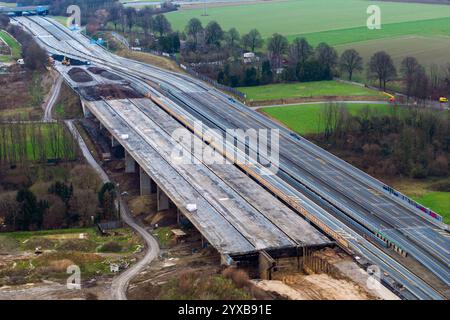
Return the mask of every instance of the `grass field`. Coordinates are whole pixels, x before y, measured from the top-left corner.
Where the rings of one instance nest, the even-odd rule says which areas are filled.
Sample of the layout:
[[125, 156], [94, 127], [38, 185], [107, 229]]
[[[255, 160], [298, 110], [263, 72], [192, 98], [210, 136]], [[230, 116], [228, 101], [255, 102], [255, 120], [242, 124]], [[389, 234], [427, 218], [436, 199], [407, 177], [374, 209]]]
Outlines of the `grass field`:
[[318, 82], [296, 83], [270, 85], [251, 87], [242, 87], [237, 89], [247, 95], [247, 100], [252, 101], [277, 100], [281, 99], [298, 98], [329, 97], [343, 97], [348, 96], [373, 97], [373, 99], [378, 99], [385, 100], [386, 96], [377, 91], [358, 86], [335, 81], [322, 81]]
[[313, 33], [334, 30], [364, 27], [366, 37], [379, 31], [370, 32], [365, 26], [368, 16], [366, 10], [369, 5], [379, 5], [382, 13], [382, 24], [388, 24], [450, 17], [450, 6], [444, 5], [433, 5], [410, 3], [383, 2], [360, 0], [289, 0], [245, 5], [208, 8], [208, 16], [202, 16], [204, 9], [186, 9], [166, 14], [175, 30], [183, 30], [191, 17], [197, 17], [205, 24], [212, 20], [217, 20], [225, 30], [235, 26], [242, 34], [253, 28], [257, 28], [265, 39], [275, 32], [292, 37], [296, 35]]
[[16, 60], [20, 58], [21, 54], [21, 47], [19, 43], [7, 33], [5, 31], [1, 30], [0, 31], [0, 37], [10, 48], [12, 52], [11, 56], [0, 55], [0, 62], [6, 62], [12, 60]]
[[423, 205], [435, 211], [442, 216], [446, 224], [450, 224], [450, 192], [431, 192], [421, 197], [413, 198], [417, 201]]
[[[324, 128], [321, 122], [321, 115], [327, 104], [306, 104], [304, 105], [274, 107], [259, 109], [264, 113], [284, 124], [289, 128], [303, 135], [318, 133], [322, 132]], [[343, 104], [342, 107], [345, 107], [350, 113], [354, 114], [366, 107], [377, 110], [379, 112], [388, 112], [391, 107], [390, 105], [374, 104]]]

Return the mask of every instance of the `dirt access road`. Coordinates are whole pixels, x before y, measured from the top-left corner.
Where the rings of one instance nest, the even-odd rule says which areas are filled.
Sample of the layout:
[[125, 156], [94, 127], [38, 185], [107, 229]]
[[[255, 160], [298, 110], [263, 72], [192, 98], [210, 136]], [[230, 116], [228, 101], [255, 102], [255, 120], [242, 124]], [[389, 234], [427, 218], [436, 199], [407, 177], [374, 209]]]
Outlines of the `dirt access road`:
[[[158, 256], [160, 250], [159, 245], [155, 238], [142, 227], [135, 222], [130, 213], [128, 207], [123, 199], [119, 195], [120, 207], [120, 212], [122, 220], [139, 234], [144, 239], [147, 248], [147, 252], [143, 258], [138, 262], [120, 275], [113, 279], [111, 286], [111, 299], [116, 300], [127, 300], [126, 292], [130, 281]], [[66, 123], [73, 136], [77, 141], [86, 160], [99, 175], [103, 183], [109, 182], [110, 180], [108, 176], [101, 166], [96, 162], [78, 131], [72, 121], [68, 120]]]
[[52, 122], [53, 120], [52, 114], [53, 110], [54, 107], [58, 99], [63, 81], [63, 77], [58, 74], [54, 76], [54, 82], [51, 90], [47, 96], [46, 100], [44, 102], [43, 107], [42, 107], [44, 111], [43, 122]]

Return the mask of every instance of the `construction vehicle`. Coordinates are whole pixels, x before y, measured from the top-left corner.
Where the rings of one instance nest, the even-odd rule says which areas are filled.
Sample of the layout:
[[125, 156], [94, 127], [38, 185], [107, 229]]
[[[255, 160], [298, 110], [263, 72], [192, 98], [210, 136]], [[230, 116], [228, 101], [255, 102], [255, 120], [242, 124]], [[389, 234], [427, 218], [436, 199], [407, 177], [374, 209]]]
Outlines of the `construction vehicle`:
[[440, 97], [439, 100], [440, 103], [448, 103], [449, 99], [448, 101], [448, 98], [444, 97]]
[[395, 103], [396, 101], [396, 100], [395, 96], [386, 92], [382, 92], [388, 97], [388, 101], [391, 103]]
[[71, 63], [70, 59], [66, 58], [68, 57], [63, 57], [65, 58], [62, 60], [62, 65], [69, 66], [71, 65]]

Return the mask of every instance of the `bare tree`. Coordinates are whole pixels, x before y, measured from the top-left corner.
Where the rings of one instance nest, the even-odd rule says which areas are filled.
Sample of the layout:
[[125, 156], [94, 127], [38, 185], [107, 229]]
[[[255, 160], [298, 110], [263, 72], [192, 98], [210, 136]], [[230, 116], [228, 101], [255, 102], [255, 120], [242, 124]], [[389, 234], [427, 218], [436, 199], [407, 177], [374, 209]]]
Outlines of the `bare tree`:
[[317, 47], [315, 52], [316, 54], [316, 58], [320, 65], [324, 67], [326, 69], [331, 73], [336, 66], [338, 62], [338, 55], [335, 49], [329, 46], [328, 44], [324, 43], [320, 43]]
[[348, 49], [342, 53], [339, 63], [340, 70], [347, 73], [348, 74], [348, 78], [351, 82], [354, 72], [357, 71], [362, 71], [363, 69], [363, 60], [359, 53], [354, 49]]
[[159, 33], [160, 36], [164, 36], [166, 34], [171, 32], [172, 30], [170, 23], [164, 15], [160, 14], [158, 14], [154, 19], [154, 30]]
[[242, 44], [245, 49], [250, 49], [252, 53], [253, 51], [254, 53], [255, 49], [260, 48], [263, 46], [263, 41], [261, 35], [257, 29], [252, 29], [249, 33], [244, 35], [242, 38]]
[[199, 35], [204, 31], [201, 21], [197, 18], [192, 18], [188, 23], [186, 27], [186, 33], [194, 43], [194, 48], [196, 48], [198, 44], [199, 39]]
[[270, 59], [272, 62], [272, 66], [276, 68], [280, 68], [282, 63], [282, 57], [287, 51], [289, 45], [287, 39], [283, 36], [277, 33], [275, 33], [269, 40], [267, 47], [269, 54]]
[[291, 64], [295, 65], [300, 64], [301, 68], [305, 65], [306, 61], [311, 57], [313, 53], [313, 49], [311, 45], [309, 44], [305, 38], [296, 38], [292, 43], [289, 48], [289, 60]]
[[404, 79], [405, 85], [405, 91], [408, 98], [412, 95], [413, 85], [415, 81], [416, 76], [421, 68], [423, 68], [418, 62], [416, 58], [412, 57], [405, 57], [402, 61], [400, 71]]
[[369, 77], [373, 77], [379, 80], [379, 87], [386, 91], [386, 86], [387, 82], [392, 80], [396, 77], [397, 73], [394, 64], [390, 55], [383, 51], [381, 51], [374, 54], [370, 59], [368, 73]]
[[231, 28], [225, 35], [226, 41], [229, 48], [234, 49], [238, 44], [241, 39], [240, 35], [237, 29], [235, 28]]

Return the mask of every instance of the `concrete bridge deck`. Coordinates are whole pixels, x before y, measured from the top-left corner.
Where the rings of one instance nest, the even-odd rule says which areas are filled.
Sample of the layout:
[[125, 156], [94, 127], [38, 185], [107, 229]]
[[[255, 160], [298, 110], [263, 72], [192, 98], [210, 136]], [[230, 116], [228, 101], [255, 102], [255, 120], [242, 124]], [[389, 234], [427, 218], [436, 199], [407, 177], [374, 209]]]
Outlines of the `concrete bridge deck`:
[[[125, 149], [145, 172], [204, 236], [221, 254], [241, 255], [264, 250], [270, 250], [303, 246], [323, 246], [331, 242], [297, 214], [289, 209], [243, 173], [232, 165], [215, 165], [209, 167], [202, 163], [186, 164], [174, 160], [171, 154], [177, 144], [168, 133], [180, 127], [178, 123], [148, 99], [118, 100], [86, 102], [87, 107]], [[196, 204], [197, 209], [194, 213], [186, 209], [189, 204]]]

